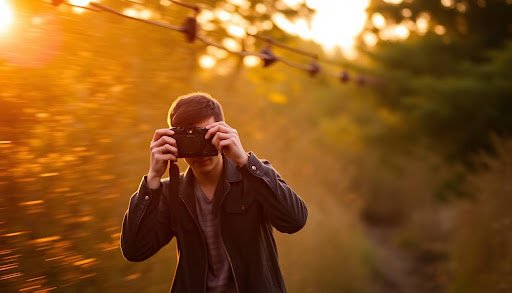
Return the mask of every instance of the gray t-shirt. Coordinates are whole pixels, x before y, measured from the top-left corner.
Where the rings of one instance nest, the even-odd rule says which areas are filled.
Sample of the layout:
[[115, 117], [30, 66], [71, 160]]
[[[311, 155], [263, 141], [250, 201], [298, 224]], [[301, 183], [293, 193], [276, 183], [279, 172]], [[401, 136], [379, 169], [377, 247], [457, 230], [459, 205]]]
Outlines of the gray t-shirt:
[[208, 262], [207, 285], [207, 292], [211, 293], [224, 292], [235, 292], [234, 284], [229, 261], [220, 232], [219, 212], [215, 210], [218, 207], [214, 199], [210, 201], [206, 196], [197, 183], [194, 186], [196, 201], [196, 206], [199, 224], [206, 240]]

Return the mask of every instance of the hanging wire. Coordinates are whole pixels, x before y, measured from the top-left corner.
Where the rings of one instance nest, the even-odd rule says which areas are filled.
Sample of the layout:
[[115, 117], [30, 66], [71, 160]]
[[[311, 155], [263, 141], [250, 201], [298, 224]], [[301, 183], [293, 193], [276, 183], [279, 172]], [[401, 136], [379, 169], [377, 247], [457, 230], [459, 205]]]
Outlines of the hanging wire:
[[[267, 48], [265, 49], [267, 54], [273, 54], [270, 48], [271, 46], [275, 46], [301, 55], [307, 56], [312, 58], [312, 62], [308, 65], [291, 62], [281, 58], [276, 59], [290, 66], [309, 72], [310, 76], [314, 76], [320, 72], [321, 70], [319, 63], [327, 64], [339, 67], [344, 67], [343, 65], [337, 62], [323, 58], [319, 58], [317, 54], [313, 53], [303, 50], [292, 47], [278, 42], [272, 38], [267, 36], [263, 36], [256, 34], [248, 34], [248, 35], [255, 38], [263, 41], [268, 44]], [[349, 73], [345, 68], [341, 72], [337, 73], [328, 73], [329, 75], [334, 77], [340, 80], [341, 83], [346, 83], [352, 80]], [[356, 80], [359, 85], [364, 85], [368, 83], [369, 79], [361, 74]]]
[[262, 58], [262, 54], [255, 52], [253, 52], [247, 51], [243, 49], [239, 51], [231, 50], [222, 45], [219, 44], [212, 41], [205, 36], [201, 35], [198, 35], [197, 38], [198, 40], [207, 45], [212, 46], [225, 51], [232, 54], [242, 57], [249, 56], [256, 56]]
[[[339, 67], [345, 67], [341, 63], [327, 59], [319, 58], [318, 54], [313, 53], [284, 44], [277, 41], [274, 38], [264, 35], [246, 32], [247, 36], [249, 36], [267, 43], [267, 46], [261, 52], [264, 56], [262, 59], [264, 63], [264, 67], [268, 67], [277, 61], [280, 61], [291, 67], [297, 68], [297, 69], [309, 72], [310, 76], [314, 77], [317, 74], [322, 70], [319, 63], [327, 64]], [[312, 58], [312, 62], [308, 65], [301, 64], [278, 57], [273, 53], [271, 47], [273, 46], [278, 47], [304, 56]], [[328, 74], [338, 79], [343, 83], [350, 81], [348, 71], [345, 69], [336, 74], [332, 73]], [[271, 9], [272, 13], [275, 13], [275, 9]]]
[[[330, 60], [319, 58], [318, 54], [313, 53], [278, 42], [269, 36], [247, 33], [248, 36], [261, 40], [267, 44], [265, 48], [259, 52], [246, 51], [244, 45], [240, 51], [231, 50], [209, 39], [205, 36], [198, 34], [199, 28], [196, 18], [200, 11], [199, 6], [174, 0], [168, 0], [172, 3], [194, 11], [194, 15], [187, 17], [181, 26], [171, 25], [171, 24], [145, 19], [127, 15], [105, 5], [95, 2], [89, 2], [87, 6], [78, 5], [60, 0], [52, 0], [52, 4], [55, 6], [62, 4], [98, 12], [104, 11], [122, 17], [152, 25], [184, 33], [188, 42], [194, 42], [196, 39], [206, 45], [215, 47], [229, 53], [240, 57], [253, 56], [259, 57], [263, 63], [263, 67], [268, 67], [277, 62], [280, 62], [290, 67], [308, 72], [311, 77], [315, 76], [322, 70], [319, 62], [337, 66], [343, 66], [340, 64]], [[292, 61], [274, 54], [271, 49], [273, 46], [308, 57], [312, 59], [311, 63], [307, 64]], [[329, 73], [328, 74], [338, 79], [343, 83], [346, 83], [353, 80], [347, 70], [342, 70], [339, 74]], [[358, 85], [362, 86], [371, 81], [361, 74], [355, 80]], [[128, 2], [136, 4], [143, 5], [143, 3], [133, 0], [125, 0]]]
[[280, 43], [276, 41], [272, 38], [267, 36], [263, 36], [256, 34], [246, 33], [250, 36], [263, 41], [270, 45], [273, 45], [287, 50], [293, 52], [306, 56], [317, 59], [318, 55], [314, 53], [308, 52], [304, 50], [299, 49]]
[[57, 6], [61, 4], [64, 4], [72, 7], [84, 9], [92, 11], [96, 11], [97, 12], [101, 10], [99, 10], [91, 7], [85, 6], [83, 6], [71, 3], [59, 1], [60, 0], [53, 0], [52, 3], [53, 5]]

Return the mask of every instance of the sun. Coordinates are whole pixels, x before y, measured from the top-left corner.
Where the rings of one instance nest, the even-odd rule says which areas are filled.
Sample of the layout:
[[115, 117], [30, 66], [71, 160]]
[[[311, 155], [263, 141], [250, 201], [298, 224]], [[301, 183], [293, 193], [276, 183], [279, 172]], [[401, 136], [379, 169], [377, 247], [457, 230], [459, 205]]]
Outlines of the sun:
[[[341, 1], [319, 0], [306, 0], [305, 4], [315, 11], [309, 24], [304, 19], [298, 19], [294, 21], [288, 20], [284, 14], [277, 14], [272, 18], [278, 27], [291, 34], [296, 35], [304, 39], [311, 40], [321, 45], [327, 53], [334, 53], [336, 49], [340, 49], [347, 58], [354, 58], [356, 54], [355, 47], [356, 40], [359, 34], [364, 28], [366, 20], [366, 10], [369, 4], [369, 0], [345, 0]], [[285, 0], [284, 3], [291, 7], [304, 2], [304, 0]]]
[[4, 33], [8, 31], [8, 30], [12, 25], [14, 21], [14, 15], [13, 11], [10, 7], [7, 2], [7, 0], [0, 0], [0, 33]]

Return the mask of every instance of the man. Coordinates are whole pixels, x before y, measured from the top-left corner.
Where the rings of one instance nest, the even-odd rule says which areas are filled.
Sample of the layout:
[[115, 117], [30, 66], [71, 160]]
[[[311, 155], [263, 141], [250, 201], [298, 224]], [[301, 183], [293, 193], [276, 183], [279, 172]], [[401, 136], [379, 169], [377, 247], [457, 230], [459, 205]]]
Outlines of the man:
[[278, 263], [276, 246], [272, 232], [273, 227], [282, 232], [291, 233], [299, 231], [306, 224], [307, 210], [303, 201], [281, 178], [268, 162], [259, 160], [253, 153], [245, 151], [236, 130], [225, 123], [221, 106], [215, 99], [204, 93], [196, 93], [180, 97], [174, 102], [169, 111], [168, 122], [171, 127], [204, 127], [208, 129], [204, 138], [209, 139], [219, 152], [217, 156], [185, 158], [189, 168], [180, 178], [178, 195], [170, 192], [170, 185], [177, 184], [168, 179], [161, 180], [170, 162], [176, 162], [180, 151], [170, 129], [156, 129], [151, 145], [150, 166], [148, 174], [144, 176], [138, 190], [131, 198], [123, 221], [121, 244], [122, 253], [127, 260], [136, 262], [146, 260], [176, 237], [179, 260], [170, 292], [286, 292], [285, 286]]

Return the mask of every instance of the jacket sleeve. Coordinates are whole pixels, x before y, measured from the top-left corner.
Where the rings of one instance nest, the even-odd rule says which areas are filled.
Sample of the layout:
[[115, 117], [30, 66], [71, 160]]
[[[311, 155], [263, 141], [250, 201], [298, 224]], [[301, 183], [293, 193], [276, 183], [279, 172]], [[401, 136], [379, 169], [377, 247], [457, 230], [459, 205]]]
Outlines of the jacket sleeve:
[[271, 225], [281, 232], [288, 233], [295, 233], [305, 226], [308, 214], [307, 208], [304, 202], [286, 183], [270, 164], [268, 161], [260, 161], [253, 153], [249, 153], [248, 161], [245, 166], [239, 167], [246, 181], [246, 188], [256, 188], [261, 191], [256, 195], [256, 199], [262, 204], [267, 218]]
[[150, 189], [147, 185], [147, 176], [144, 176], [141, 182], [138, 190], [130, 199], [129, 206], [124, 216], [121, 234], [121, 246], [122, 254], [127, 260], [137, 262], [146, 260], [160, 250], [164, 245], [168, 244], [174, 235], [174, 233], [171, 228], [171, 219], [168, 202], [164, 194], [163, 189], [164, 181], [157, 190]]

